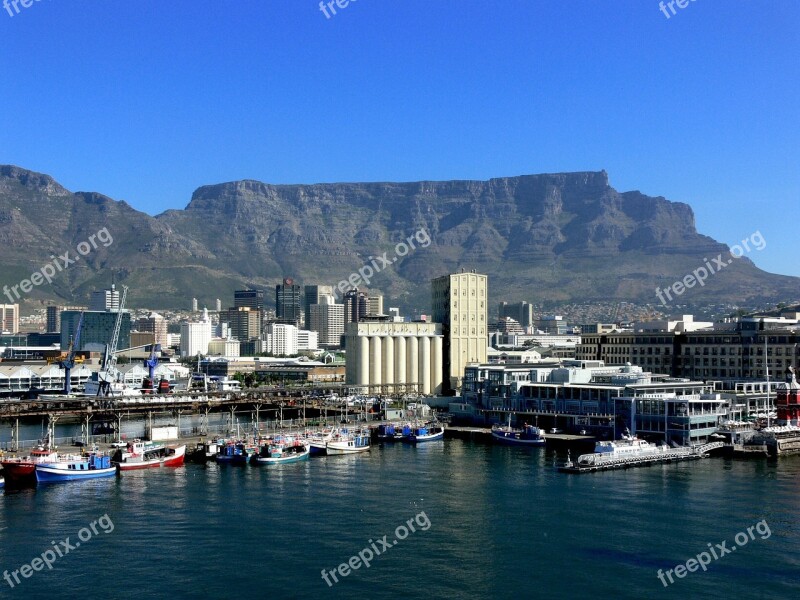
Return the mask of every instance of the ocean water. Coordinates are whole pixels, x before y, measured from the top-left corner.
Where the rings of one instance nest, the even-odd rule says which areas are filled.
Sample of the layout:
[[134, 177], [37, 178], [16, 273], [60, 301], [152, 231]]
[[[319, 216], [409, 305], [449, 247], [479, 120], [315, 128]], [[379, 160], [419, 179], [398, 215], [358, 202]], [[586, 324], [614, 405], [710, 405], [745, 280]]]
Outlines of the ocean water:
[[[73, 547], [56, 559], [13, 585], [0, 579], [0, 598], [269, 598], [474, 598], [800, 598], [800, 456], [773, 462], [713, 458], [702, 461], [586, 475], [560, 474], [553, 467], [565, 457], [549, 450], [509, 448], [452, 440], [415, 446], [396, 445], [375, 446], [368, 455], [313, 458], [309, 462], [271, 467], [200, 465], [126, 473], [119, 478], [43, 486], [0, 496], [0, 569], [10, 573], [54, 547]], [[723, 542], [727, 552], [702, 569], [684, 575], [665, 587], [657, 575], [687, 561]], [[358, 569], [336, 569], [360, 553], [371, 565], [352, 559]]]

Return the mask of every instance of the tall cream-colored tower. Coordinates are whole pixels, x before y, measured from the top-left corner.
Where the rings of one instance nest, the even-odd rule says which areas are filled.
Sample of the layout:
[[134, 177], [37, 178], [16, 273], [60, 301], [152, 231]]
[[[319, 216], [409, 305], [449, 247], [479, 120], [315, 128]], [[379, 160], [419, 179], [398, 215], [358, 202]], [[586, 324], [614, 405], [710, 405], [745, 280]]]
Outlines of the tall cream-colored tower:
[[488, 276], [472, 272], [461, 272], [440, 277], [432, 280], [432, 320], [443, 325], [444, 344], [443, 353], [444, 370], [443, 393], [460, 392], [465, 366], [469, 363], [487, 363]]

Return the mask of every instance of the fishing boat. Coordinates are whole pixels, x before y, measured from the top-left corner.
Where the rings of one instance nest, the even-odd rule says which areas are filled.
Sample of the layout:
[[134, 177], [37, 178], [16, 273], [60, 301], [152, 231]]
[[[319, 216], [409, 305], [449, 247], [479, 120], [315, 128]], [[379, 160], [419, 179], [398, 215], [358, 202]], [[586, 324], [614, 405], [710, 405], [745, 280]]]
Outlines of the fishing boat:
[[96, 453], [92, 453], [87, 456], [70, 456], [60, 457], [56, 462], [40, 463], [36, 465], [36, 478], [39, 483], [64, 482], [116, 476], [117, 467], [111, 464], [110, 457]]
[[220, 447], [216, 457], [216, 462], [224, 464], [233, 464], [246, 465], [255, 453], [256, 449], [243, 442], [230, 442]]
[[217, 440], [209, 440], [197, 443], [197, 444], [194, 450], [190, 452], [187, 458], [193, 462], [204, 463], [210, 461], [214, 461], [221, 447], [225, 444], [224, 440], [221, 439]]
[[308, 445], [300, 440], [288, 438], [284, 439], [277, 438], [262, 446], [258, 454], [253, 457], [254, 464], [261, 464], [272, 465], [297, 462], [307, 460], [310, 454], [310, 449]]
[[49, 443], [45, 443], [30, 452], [29, 456], [17, 458], [6, 458], [0, 464], [2, 465], [4, 477], [8, 479], [9, 483], [24, 483], [28, 482], [32, 483], [36, 481], [36, 465], [42, 463], [48, 463], [57, 461], [58, 457], [57, 453], [51, 449]]
[[510, 423], [511, 418], [509, 414], [509, 420], [507, 425], [494, 425], [491, 432], [493, 441], [497, 443], [509, 445], [536, 446], [544, 446], [547, 442], [543, 431], [537, 427], [525, 423], [522, 428], [513, 428]]
[[3, 489], [5, 484], [5, 481], [3, 477], [0, 477], [0, 489]]
[[311, 455], [327, 455], [327, 443], [332, 440], [337, 431], [332, 428], [326, 428], [321, 431], [311, 434], [306, 437], [306, 443], [308, 444]]
[[369, 433], [360, 431], [350, 432], [343, 428], [339, 433], [326, 443], [326, 451], [328, 455], [339, 455], [366, 452], [370, 450], [370, 437]]
[[403, 437], [403, 428], [400, 424], [392, 423], [387, 424], [382, 424], [378, 426], [376, 434], [378, 440], [385, 442], [392, 442], [401, 440]]
[[186, 445], [172, 446], [159, 445], [148, 447], [146, 443], [139, 441], [129, 442], [126, 450], [119, 449], [112, 459], [113, 463], [118, 465], [121, 471], [149, 468], [168, 467], [176, 467], [184, 464], [186, 449]]
[[402, 441], [408, 443], [418, 443], [442, 440], [444, 439], [444, 425], [431, 423], [430, 424], [414, 426], [407, 425], [403, 427]]

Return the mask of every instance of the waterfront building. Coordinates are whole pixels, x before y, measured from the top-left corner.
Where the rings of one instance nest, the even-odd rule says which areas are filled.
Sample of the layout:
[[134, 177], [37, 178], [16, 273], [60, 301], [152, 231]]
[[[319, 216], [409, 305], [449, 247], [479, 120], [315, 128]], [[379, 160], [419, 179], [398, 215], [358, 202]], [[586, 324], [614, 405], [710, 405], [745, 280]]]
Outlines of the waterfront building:
[[441, 394], [444, 366], [442, 325], [438, 323], [396, 323], [388, 321], [365, 321], [347, 324], [345, 339], [346, 357], [346, 383], [354, 385], [371, 386], [376, 389], [383, 385], [407, 385], [423, 394]]
[[593, 433], [616, 438], [627, 430], [647, 438], [683, 445], [709, 441], [719, 426], [729, 418], [730, 401], [725, 395], [714, 392], [712, 384], [650, 373], [632, 365], [607, 366], [598, 361], [564, 361], [563, 364], [513, 365], [471, 365], [466, 368], [464, 400], [484, 411], [513, 411], [572, 430], [587, 429]]
[[309, 329], [320, 331], [311, 325], [311, 307], [314, 305], [323, 304], [322, 297], [330, 298], [334, 298], [334, 288], [330, 285], [306, 285], [304, 288], [304, 326]]
[[534, 317], [533, 306], [527, 302], [524, 301], [510, 304], [506, 302], [499, 302], [499, 319], [511, 318], [521, 325], [522, 328], [526, 330], [534, 325]]
[[0, 304], [0, 333], [9, 334], [14, 334], [19, 332], [19, 304]]
[[285, 278], [282, 283], [276, 286], [276, 319], [280, 320], [284, 323], [291, 323], [299, 326], [301, 317], [300, 286], [294, 283], [293, 279], [289, 278]]
[[[70, 342], [76, 335], [78, 324], [83, 314], [83, 321], [79, 343], [76, 350], [104, 351], [106, 346], [111, 343], [117, 318], [119, 312], [101, 311], [90, 311], [68, 310], [61, 313], [61, 348], [65, 350], [69, 347]], [[130, 348], [131, 315], [126, 309], [122, 311], [120, 330], [117, 349]]]
[[444, 338], [443, 357], [444, 372], [441, 387], [443, 394], [450, 395], [460, 390], [465, 368], [468, 363], [487, 363], [488, 289], [488, 276], [472, 272], [461, 272], [440, 277], [432, 280], [432, 322], [441, 323]]

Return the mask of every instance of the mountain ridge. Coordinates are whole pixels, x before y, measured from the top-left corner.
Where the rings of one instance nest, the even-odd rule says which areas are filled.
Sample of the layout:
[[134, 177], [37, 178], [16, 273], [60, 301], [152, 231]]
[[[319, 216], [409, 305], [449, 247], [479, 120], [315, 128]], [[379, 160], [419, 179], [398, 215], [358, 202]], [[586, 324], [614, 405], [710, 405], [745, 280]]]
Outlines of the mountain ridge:
[[[36, 287], [28, 298], [85, 301], [91, 289], [107, 286], [112, 278], [131, 287], [131, 302], [158, 308], [185, 306], [193, 295], [211, 306], [215, 297], [230, 305], [233, 290], [248, 285], [271, 288], [287, 275], [303, 283], [336, 284], [368, 262], [369, 257], [394, 252], [395, 244], [423, 229], [430, 235], [430, 246], [414, 250], [378, 274], [371, 283], [404, 309], [429, 310], [429, 279], [465, 267], [489, 274], [492, 306], [498, 300], [548, 302], [619, 300], [658, 304], [654, 290], [680, 280], [712, 256], [728, 252], [728, 247], [698, 232], [690, 205], [635, 191], [619, 192], [610, 185], [607, 171], [523, 175], [482, 180], [293, 184], [270, 184], [251, 179], [199, 186], [183, 209], [168, 209], [154, 217], [96, 192], [70, 192], [50, 176], [8, 165], [0, 167], [0, 237], [6, 249], [0, 284], [16, 284], [46, 261], [52, 252], [65, 251], [105, 226], [115, 242], [88, 255], [84, 262], [65, 271], [53, 285]], [[736, 303], [778, 301], [796, 297], [800, 278], [765, 273], [744, 256], [679, 299], [683, 305], [721, 299]]]

